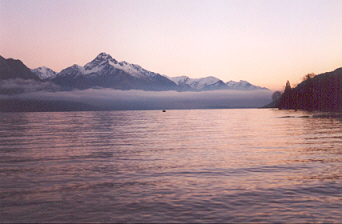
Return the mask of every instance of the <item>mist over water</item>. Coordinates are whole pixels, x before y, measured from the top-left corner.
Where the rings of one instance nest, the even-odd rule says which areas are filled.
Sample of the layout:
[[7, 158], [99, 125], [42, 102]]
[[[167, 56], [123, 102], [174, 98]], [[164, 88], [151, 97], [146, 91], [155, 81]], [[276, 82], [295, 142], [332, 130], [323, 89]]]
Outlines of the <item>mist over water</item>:
[[0, 100], [5, 99], [36, 100], [74, 102], [85, 103], [90, 106], [99, 108], [103, 110], [135, 110], [158, 109], [199, 109], [222, 108], [252, 108], [261, 107], [271, 102], [271, 98], [272, 92], [268, 90], [242, 91], [230, 90], [222, 90], [194, 92], [160, 91], [127, 90], [127, 91], [102, 88], [81, 90], [63, 91], [56, 89], [52, 91], [44, 91], [44, 86], [36, 85], [25, 85], [24, 89], [22, 84], [17, 89], [18, 83], [7, 86], [14, 94], [0, 95]]
[[338, 116], [320, 116], [315, 113], [273, 110], [243, 109], [223, 109], [219, 110], [168, 110], [164, 114], [160, 110], [138, 111], [57, 112], [43, 113], [1, 113], [0, 120], [0, 222], [296, 222], [339, 222], [342, 218], [341, 205], [342, 119]]

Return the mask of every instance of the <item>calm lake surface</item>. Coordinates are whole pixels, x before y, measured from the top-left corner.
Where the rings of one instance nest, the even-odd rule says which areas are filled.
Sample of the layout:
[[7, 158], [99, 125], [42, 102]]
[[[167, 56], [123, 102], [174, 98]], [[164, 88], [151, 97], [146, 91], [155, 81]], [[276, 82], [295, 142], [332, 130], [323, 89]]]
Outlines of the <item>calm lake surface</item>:
[[165, 113], [158, 111], [57, 112], [39, 113], [0, 113], [0, 222], [297, 222], [342, 222], [341, 188], [342, 136], [342, 117], [320, 117], [321, 113], [282, 111], [270, 109], [221, 109], [217, 110], [169, 110]]

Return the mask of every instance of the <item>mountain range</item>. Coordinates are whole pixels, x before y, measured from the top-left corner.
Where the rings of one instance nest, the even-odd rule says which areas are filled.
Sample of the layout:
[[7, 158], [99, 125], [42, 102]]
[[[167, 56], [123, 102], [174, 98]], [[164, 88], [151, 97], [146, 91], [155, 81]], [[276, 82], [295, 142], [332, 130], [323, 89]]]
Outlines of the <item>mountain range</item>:
[[225, 83], [221, 80], [212, 76], [198, 79], [192, 79], [186, 76], [176, 77], [170, 77], [146, 70], [138, 65], [125, 62], [119, 62], [106, 53], [100, 53], [96, 58], [83, 66], [73, 65], [57, 72], [45, 67], [30, 69], [19, 60], [0, 58], [0, 112], [17, 112], [62, 111], [131, 110], [162, 109], [199, 109], [222, 108], [255, 108], [269, 103], [271, 96], [271, 91], [251, 84], [245, 81], [236, 82], [232, 81]]
[[137, 89], [137, 90], [160, 91], [173, 90], [180, 91], [195, 91], [218, 90], [228, 89], [235, 90], [267, 90], [267, 88], [256, 86], [242, 80], [238, 82], [232, 81], [225, 83], [221, 80], [212, 76], [197, 79], [193, 79], [186, 76], [174, 77], [169, 77], [153, 72], [147, 70], [138, 65], [125, 62], [126, 61], [119, 62], [106, 53], [100, 53], [95, 59], [83, 66], [76, 65], [76, 64], [64, 69], [58, 73], [44, 66], [29, 70], [22, 62], [18, 60], [0, 58], [0, 79], [13, 79], [17, 78], [26, 79], [31, 79], [44, 82], [51, 82], [61, 87], [66, 90], [96, 88], [100, 87], [124, 90]]

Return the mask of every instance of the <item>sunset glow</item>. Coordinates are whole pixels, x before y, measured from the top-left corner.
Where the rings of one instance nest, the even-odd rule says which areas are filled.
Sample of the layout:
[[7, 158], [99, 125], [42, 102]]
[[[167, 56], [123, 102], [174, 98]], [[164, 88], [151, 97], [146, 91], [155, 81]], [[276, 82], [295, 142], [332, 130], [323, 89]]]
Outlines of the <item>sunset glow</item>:
[[110, 0], [93, 1], [83, 0], [0, 0], [0, 55], [6, 58], [20, 59], [30, 68], [45, 66], [58, 72], [65, 68], [74, 64], [84, 65], [101, 52], [105, 52], [111, 55], [117, 60], [137, 64], [148, 70], [172, 77], [184, 75], [193, 78], [214, 76], [226, 82], [232, 80], [246, 80], [255, 85], [267, 87], [273, 90], [282, 89], [287, 79], [293, 84], [299, 83], [305, 74], [313, 72], [317, 74], [334, 70], [342, 66], [342, 1], [324, 0], [283, 1], [279, 0], [257, 1], [245, 1], [153, 0], [120, 1]]

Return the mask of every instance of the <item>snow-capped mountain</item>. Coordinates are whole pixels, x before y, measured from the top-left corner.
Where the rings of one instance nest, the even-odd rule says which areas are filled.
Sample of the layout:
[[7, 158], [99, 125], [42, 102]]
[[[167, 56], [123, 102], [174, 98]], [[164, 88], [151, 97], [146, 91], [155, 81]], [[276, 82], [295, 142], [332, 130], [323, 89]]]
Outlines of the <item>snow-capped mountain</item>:
[[211, 76], [203, 78], [196, 79], [192, 79], [186, 76], [180, 76], [178, 77], [169, 77], [169, 79], [176, 83], [179, 87], [184, 89], [185, 87], [189, 88], [186, 90], [197, 90], [195, 91], [210, 90], [226, 89], [235, 90], [240, 90], [244, 91], [249, 90], [261, 90], [263, 89], [268, 90], [265, 88], [253, 85], [246, 81], [240, 80], [239, 82], [231, 81], [225, 83], [221, 80], [215, 77]]
[[104, 53], [100, 53], [95, 59], [88, 63], [83, 67], [78, 65], [74, 65], [63, 70], [52, 79], [53, 82], [63, 87], [85, 89], [95, 87], [102, 87], [120, 89], [132, 89], [155, 90], [163, 90], [176, 89], [176, 84], [160, 74], [148, 71], [135, 64], [130, 64], [126, 62], [118, 62], [108, 54]]
[[186, 76], [181, 76], [177, 77], [170, 77], [169, 79], [176, 83], [179, 86], [183, 86], [183, 87], [187, 86], [194, 90], [200, 91], [201, 90], [208, 90], [219, 89], [223, 89], [226, 87], [225, 83], [221, 80], [212, 76], [206, 77], [204, 78], [192, 79]]
[[108, 64], [114, 69], [121, 70], [130, 75], [137, 78], [146, 79], [153, 79], [161, 75], [144, 69], [140, 66], [135, 64], [131, 64], [124, 61], [122, 62], [118, 62], [114, 59], [108, 54], [104, 53], [100, 53], [92, 62], [86, 64], [84, 67], [85, 71], [83, 73], [87, 75], [95, 73], [98, 74], [99, 72], [101, 73], [102, 68], [108, 65]]
[[222, 89], [243, 90], [250, 90], [267, 89], [261, 87], [255, 86], [245, 81], [236, 82], [232, 81], [225, 83], [221, 80], [215, 77], [211, 76], [193, 79], [186, 76], [172, 77], [163, 76], [159, 74], [147, 70], [138, 65], [125, 62], [126, 61], [119, 62], [106, 53], [100, 53], [95, 59], [83, 66], [77, 65], [76, 64], [65, 69], [58, 73], [57, 73], [50, 69], [43, 66], [32, 70], [32, 72], [38, 76], [42, 81], [50, 81], [66, 89], [84, 89], [98, 87], [110, 88], [126, 90], [132, 89], [151, 90], [161, 91], [166, 90], [189, 91], [222, 90]]
[[228, 89], [237, 90], [263, 90], [261, 89], [267, 90], [267, 88], [263, 87], [261, 87], [253, 85], [246, 81], [242, 80], [241, 80], [238, 82], [232, 81], [232, 80], [226, 83]]
[[54, 71], [49, 68], [48, 68], [44, 66], [40, 67], [34, 69], [31, 69], [31, 71], [35, 74], [42, 80], [49, 79], [53, 79], [57, 74], [58, 73]]

